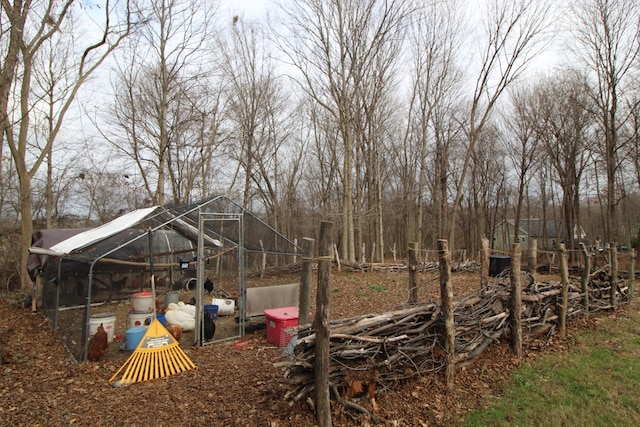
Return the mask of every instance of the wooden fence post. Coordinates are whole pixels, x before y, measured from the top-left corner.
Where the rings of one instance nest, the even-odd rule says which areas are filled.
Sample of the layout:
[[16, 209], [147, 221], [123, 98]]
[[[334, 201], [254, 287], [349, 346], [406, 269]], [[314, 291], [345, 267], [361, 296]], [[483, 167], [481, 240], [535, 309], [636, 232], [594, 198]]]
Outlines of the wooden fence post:
[[316, 415], [317, 425], [321, 427], [330, 427], [332, 423], [331, 417], [329, 376], [330, 360], [330, 331], [329, 327], [330, 289], [330, 282], [333, 245], [332, 238], [333, 224], [329, 222], [322, 222], [320, 230], [319, 243], [318, 274], [318, 280], [316, 300], [315, 330], [316, 334], [315, 359], [315, 383]]
[[631, 302], [633, 298], [635, 283], [635, 267], [636, 251], [634, 248], [630, 248], [629, 265], [629, 302]]
[[259, 241], [262, 253], [261, 267], [260, 270], [260, 278], [261, 280], [264, 276], [264, 272], [266, 267], [266, 253], [264, 249], [264, 245], [262, 239], [259, 239]]
[[484, 237], [481, 239], [480, 262], [480, 270], [481, 274], [480, 283], [480, 290], [482, 291], [486, 290], [488, 281], [489, 271], [489, 259], [490, 251], [489, 240]]
[[610, 303], [614, 311], [616, 309], [617, 301], [618, 266], [617, 257], [617, 246], [615, 242], [611, 242], [609, 246], [610, 262]]
[[537, 239], [532, 239], [529, 241], [528, 256], [528, 269], [530, 274], [532, 275], [533, 283], [536, 283], [537, 277], [536, 279], [537, 271], [537, 243], [538, 243]]
[[588, 314], [589, 310], [589, 301], [588, 286], [590, 278], [591, 268], [591, 258], [586, 246], [583, 242], [580, 242], [580, 248], [583, 255], [584, 261], [584, 267], [581, 280], [583, 296], [583, 302], [585, 313]]
[[566, 338], [566, 318], [568, 307], [568, 267], [566, 250], [564, 243], [559, 243], [557, 250], [559, 257], [562, 291], [561, 292], [561, 312], [559, 322], [559, 333], [561, 338]]
[[522, 356], [522, 304], [521, 265], [521, 261], [522, 255], [520, 245], [519, 243], [513, 243], [511, 253], [511, 324], [512, 346], [514, 353], [518, 356]]
[[450, 278], [451, 274], [451, 255], [448, 248], [448, 241], [441, 238], [438, 242], [440, 283], [442, 313], [445, 323], [445, 375], [448, 389], [452, 391], [454, 387], [455, 367], [455, 327], [453, 305], [453, 292]]
[[418, 242], [410, 242], [409, 245], [409, 249], [408, 253], [409, 257], [409, 264], [408, 268], [409, 272], [409, 292], [408, 303], [417, 303], [418, 299], [417, 282], [417, 252]]
[[312, 264], [315, 240], [310, 238], [305, 237], [303, 241], [301, 269], [301, 279], [299, 297], [299, 324], [304, 325], [310, 323], [310, 303], [311, 295], [312, 273]]

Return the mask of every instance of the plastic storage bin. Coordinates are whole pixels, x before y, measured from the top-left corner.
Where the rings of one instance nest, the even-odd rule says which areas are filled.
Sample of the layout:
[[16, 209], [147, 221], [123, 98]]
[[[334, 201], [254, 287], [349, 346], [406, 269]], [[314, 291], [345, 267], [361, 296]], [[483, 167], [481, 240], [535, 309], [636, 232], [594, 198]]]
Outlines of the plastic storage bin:
[[267, 341], [279, 347], [283, 347], [287, 346], [292, 337], [285, 329], [298, 325], [299, 309], [296, 307], [282, 307], [284, 308], [279, 308], [264, 310], [267, 326]]

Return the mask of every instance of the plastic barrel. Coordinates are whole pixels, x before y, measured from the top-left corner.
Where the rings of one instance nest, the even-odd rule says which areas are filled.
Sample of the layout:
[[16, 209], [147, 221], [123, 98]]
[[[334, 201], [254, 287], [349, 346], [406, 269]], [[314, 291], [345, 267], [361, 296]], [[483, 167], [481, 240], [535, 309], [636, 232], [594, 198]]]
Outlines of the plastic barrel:
[[219, 309], [218, 305], [204, 305], [204, 314], [209, 313], [211, 319], [215, 321], [217, 319], [218, 315], [218, 309]]

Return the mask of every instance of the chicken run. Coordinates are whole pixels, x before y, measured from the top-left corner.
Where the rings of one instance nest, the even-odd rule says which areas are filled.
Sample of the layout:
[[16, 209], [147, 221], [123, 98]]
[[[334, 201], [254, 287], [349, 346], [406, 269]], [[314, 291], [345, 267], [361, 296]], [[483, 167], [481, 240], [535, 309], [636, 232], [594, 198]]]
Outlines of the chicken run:
[[[294, 262], [300, 253], [300, 248], [270, 227], [255, 215], [226, 197], [220, 196], [187, 206], [154, 207], [133, 211], [94, 229], [72, 230], [44, 230], [34, 233], [28, 267], [41, 299], [42, 309], [74, 360], [80, 363], [88, 358], [89, 340], [99, 325], [124, 336], [128, 326], [134, 326], [133, 318], [147, 314], [132, 307], [130, 302], [137, 294], [150, 290], [150, 278], [154, 277], [157, 289], [156, 311], [172, 319], [171, 323], [181, 326], [184, 341], [194, 345], [205, 345], [216, 341], [241, 337], [245, 334], [245, 301], [247, 285], [247, 268], [273, 263]], [[217, 335], [212, 333], [211, 314], [207, 315], [205, 309], [216, 297], [233, 301], [236, 322], [220, 319]], [[188, 320], [174, 307], [178, 304], [186, 304], [193, 310]], [[227, 286], [215, 288], [214, 278]], [[181, 300], [169, 301], [179, 293]]]

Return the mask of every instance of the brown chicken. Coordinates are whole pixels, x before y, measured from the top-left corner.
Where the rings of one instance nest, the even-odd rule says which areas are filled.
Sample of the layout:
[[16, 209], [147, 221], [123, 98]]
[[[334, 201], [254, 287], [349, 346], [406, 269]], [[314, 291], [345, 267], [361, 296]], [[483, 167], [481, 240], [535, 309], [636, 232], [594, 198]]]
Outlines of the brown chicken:
[[169, 325], [165, 328], [171, 333], [175, 340], [179, 342], [182, 336], [182, 332], [183, 332], [182, 328], [178, 325]]
[[108, 336], [102, 324], [99, 325], [96, 332], [90, 340], [88, 350], [88, 360], [95, 362], [100, 360], [108, 350]]

